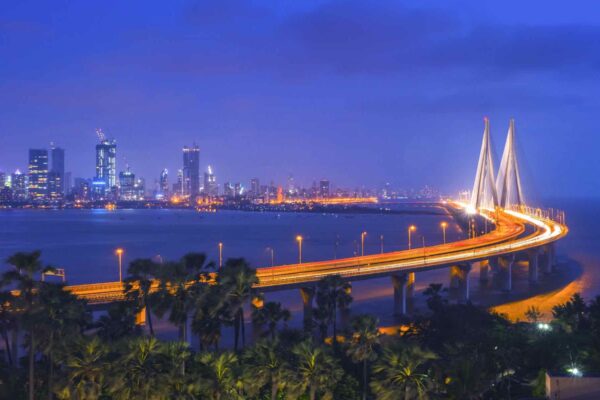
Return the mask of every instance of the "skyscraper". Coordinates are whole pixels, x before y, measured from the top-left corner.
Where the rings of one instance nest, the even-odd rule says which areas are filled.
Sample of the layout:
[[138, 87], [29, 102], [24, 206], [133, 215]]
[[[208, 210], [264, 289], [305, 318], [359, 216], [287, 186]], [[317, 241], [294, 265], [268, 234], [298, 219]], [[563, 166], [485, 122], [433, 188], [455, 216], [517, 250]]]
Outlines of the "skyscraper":
[[159, 178], [159, 194], [162, 196], [167, 196], [169, 192], [168, 179], [168, 171], [166, 168], [161, 171]]
[[203, 186], [204, 195], [211, 197], [216, 197], [218, 194], [218, 188], [215, 176], [210, 165], [209, 165], [207, 170], [204, 174], [204, 188]]
[[47, 198], [51, 200], [59, 200], [63, 198], [62, 188], [63, 184], [61, 176], [57, 172], [49, 171], [47, 177]]
[[35, 201], [43, 200], [47, 196], [48, 182], [48, 151], [45, 149], [29, 149], [29, 163], [28, 167], [29, 175], [29, 196]]
[[183, 148], [183, 194], [195, 198], [199, 193], [200, 179], [199, 148], [195, 145], [191, 147], [185, 146]]
[[324, 179], [320, 181], [319, 187], [319, 191], [320, 197], [325, 198], [329, 197], [330, 195], [330, 182], [327, 180]]
[[102, 138], [99, 144], [96, 145], [96, 182], [103, 181], [105, 184], [105, 190], [110, 190], [117, 185], [116, 168], [116, 140], [109, 140]]
[[260, 196], [261, 194], [259, 178], [252, 178], [250, 182], [250, 192], [252, 197], [256, 198]]
[[20, 170], [17, 169], [12, 175], [12, 179], [11, 180], [12, 184], [13, 196], [14, 200], [23, 201], [28, 198], [28, 174], [22, 174]]
[[59, 185], [56, 189], [56, 192], [60, 194], [61, 196], [65, 194], [65, 154], [64, 149], [56, 147], [52, 147], [50, 151], [50, 172], [54, 175], [56, 175], [56, 179], [53, 180], [59, 183]]
[[119, 176], [120, 198], [124, 200], [132, 200], [136, 198], [136, 194], [134, 189], [136, 181], [135, 180], [135, 174], [129, 170], [128, 166], [126, 171], [120, 171]]

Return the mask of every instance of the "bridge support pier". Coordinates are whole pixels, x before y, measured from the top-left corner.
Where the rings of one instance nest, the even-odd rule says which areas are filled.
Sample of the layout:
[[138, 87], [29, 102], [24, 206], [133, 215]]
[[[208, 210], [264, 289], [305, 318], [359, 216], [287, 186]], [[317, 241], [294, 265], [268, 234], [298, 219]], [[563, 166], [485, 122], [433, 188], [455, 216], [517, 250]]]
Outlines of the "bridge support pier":
[[458, 267], [460, 272], [459, 279], [459, 287], [460, 293], [459, 302], [468, 302], [470, 299], [470, 288], [469, 275], [472, 268], [472, 263], [464, 263]]
[[489, 280], [490, 263], [489, 260], [482, 260], [478, 262], [479, 266], [479, 279], [480, 283], [484, 284], [488, 282]]
[[392, 282], [394, 289], [394, 315], [399, 316], [406, 315], [407, 311], [407, 300], [406, 296], [407, 292], [407, 287], [408, 277], [406, 273], [402, 274], [391, 275]]
[[459, 265], [455, 265], [450, 267], [450, 277], [449, 288], [452, 289], [458, 289], [460, 285], [461, 270]]
[[414, 296], [416, 277], [415, 272], [411, 272], [407, 274], [407, 299], [410, 301]]
[[300, 293], [302, 298], [303, 304], [303, 326], [305, 331], [311, 331], [313, 326], [313, 304], [315, 293], [314, 287], [305, 287], [300, 289]]
[[515, 259], [514, 255], [510, 255], [505, 257], [501, 257], [499, 260], [500, 267], [502, 268], [504, 277], [504, 281], [502, 287], [504, 291], [508, 292], [512, 291], [512, 269]]
[[537, 249], [531, 249], [527, 251], [528, 261], [528, 268], [529, 284], [537, 284], [539, 275], [539, 257]]
[[143, 307], [137, 314], [136, 312], [135, 323], [136, 325], [141, 326], [145, 326], [146, 324], [146, 315], [147, 317], [146, 311], [146, 307]]

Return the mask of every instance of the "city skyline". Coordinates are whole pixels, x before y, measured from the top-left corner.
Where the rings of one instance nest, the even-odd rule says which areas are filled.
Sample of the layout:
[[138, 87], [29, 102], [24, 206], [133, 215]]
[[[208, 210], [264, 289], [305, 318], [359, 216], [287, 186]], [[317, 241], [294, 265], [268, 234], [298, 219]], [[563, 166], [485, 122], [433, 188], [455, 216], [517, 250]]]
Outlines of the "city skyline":
[[[539, 148], [522, 168], [536, 185], [531, 191], [536, 196], [558, 195], [562, 191], [581, 196], [600, 194], [594, 170], [599, 164], [593, 153], [568, 150], [599, 145], [592, 116], [599, 97], [593, 72], [598, 55], [593, 43], [598, 35], [599, 17], [583, 3], [565, 9], [557, 4], [534, 5], [508, 2], [500, 9], [488, 4], [463, 3], [458, 8], [430, 2], [408, 5], [383, 2], [367, 7], [356, 2], [340, 3], [322, 1], [278, 4], [229, 1], [216, 4], [172, 2], [167, 11], [149, 4], [142, 8], [125, 4], [116, 13], [96, 4], [42, 5], [32, 10], [16, 3], [7, 7], [2, 25], [4, 60], [0, 73], [7, 79], [0, 83], [0, 170], [23, 169], [27, 151], [53, 141], [67, 150], [67, 169], [76, 175], [91, 176], [90, 153], [96, 127], [101, 126], [118, 141], [129, 164], [141, 175], [153, 181], [164, 167], [175, 173], [180, 163], [179, 149], [196, 141], [201, 150], [202, 165], [216, 165], [223, 181], [237, 180], [240, 175], [270, 177], [283, 183], [290, 172], [303, 185], [322, 175], [349, 188], [370, 180], [406, 187], [430, 184], [452, 193], [472, 178], [473, 163], [469, 157], [479, 146], [482, 116], [490, 116], [492, 137], [504, 137], [510, 117], [515, 117], [519, 148]], [[450, 164], [454, 174], [440, 179]], [[35, 66], [47, 65], [42, 75]], [[497, 160], [501, 144], [495, 141]], [[251, 29], [259, 20], [261, 29]], [[529, 41], [514, 41], [523, 35]], [[77, 38], [67, 33], [77, 30]]]

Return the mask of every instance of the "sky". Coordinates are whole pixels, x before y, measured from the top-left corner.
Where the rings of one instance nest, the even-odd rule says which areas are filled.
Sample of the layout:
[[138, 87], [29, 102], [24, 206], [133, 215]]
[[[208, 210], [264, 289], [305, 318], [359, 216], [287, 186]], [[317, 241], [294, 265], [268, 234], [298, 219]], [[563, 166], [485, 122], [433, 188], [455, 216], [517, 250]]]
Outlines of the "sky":
[[182, 162], [181, 147], [195, 143], [201, 148], [201, 168], [212, 165], [218, 180], [248, 183], [252, 177], [284, 183], [290, 173], [302, 186], [326, 177], [339, 187], [377, 187], [387, 182], [397, 187], [418, 188], [428, 183], [449, 194], [472, 187], [483, 128], [483, 118], [488, 115], [498, 165], [510, 119], [515, 117], [519, 159], [527, 197], [600, 196], [600, 137], [597, 126], [600, 98], [600, 5], [594, 1], [397, 1], [323, 1], [305, 0], [252, 1], [232, 0], [206, 1], [48, 1], [6, 0], [0, 6], [0, 172], [26, 168], [28, 148], [49, 147], [51, 141], [66, 150], [66, 169], [76, 177], [93, 177], [97, 127], [118, 142], [118, 170], [126, 167], [152, 183], [164, 167], [169, 169], [172, 181]]

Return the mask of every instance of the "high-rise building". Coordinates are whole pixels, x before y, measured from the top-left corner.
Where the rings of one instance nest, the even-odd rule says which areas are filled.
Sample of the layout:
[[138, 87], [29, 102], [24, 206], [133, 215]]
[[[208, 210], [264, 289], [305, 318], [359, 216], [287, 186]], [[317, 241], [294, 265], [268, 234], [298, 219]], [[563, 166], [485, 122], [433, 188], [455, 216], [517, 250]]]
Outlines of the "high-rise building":
[[28, 196], [28, 174], [22, 174], [20, 170], [17, 169], [12, 175], [11, 180], [14, 200], [23, 201], [27, 200]]
[[136, 182], [134, 173], [130, 171], [128, 166], [126, 171], [121, 171], [119, 174], [119, 188], [120, 198], [124, 200], [134, 200], [137, 196], [136, 197], [135, 184]]
[[180, 169], [177, 172], [177, 181], [173, 186], [173, 194], [180, 196], [184, 195], [184, 189], [183, 184], [184, 186], [183, 177], [183, 171], [184, 170]]
[[183, 148], [183, 194], [192, 197], [190, 198], [195, 198], [199, 193], [200, 178], [199, 149], [196, 145], [191, 147], [185, 146]]
[[169, 191], [168, 180], [168, 171], [166, 168], [161, 171], [159, 178], [159, 194], [162, 196], [160, 197], [164, 197], [168, 196]]
[[[112, 140], [102, 139], [99, 144], [96, 145], [96, 177], [94, 186], [100, 189], [103, 186], [105, 191], [109, 191], [117, 185], [116, 166], [116, 141]], [[103, 181], [105, 185], [101, 185], [99, 181]]]
[[259, 179], [257, 178], [252, 178], [250, 182], [250, 193], [252, 197], [256, 198], [260, 196], [261, 195], [261, 191]]
[[45, 149], [29, 149], [29, 164], [28, 168], [29, 174], [29, 194], [32, 200], [37, 201], [45, 199], [48, 187], [48, 151]]
[[0, 189], [4, 188], [6, 186], [10, 186], [8, 185], [7, 184], [7, 179], [8, 175], [3, 172], [0, 172]]
[[228, 198], [233, 198], [235, 195], [235, 189], [233, 185], [229, 182], [225, 182], [223, 186], [223, 188], [224, 196]]
[[319, 193], [320, 197], [325, 198], [330, 197], [330, 184], [329, 180], [324, 179], [320, 181], [319, 186]]
[[205, 196], [214, 197], [218, 196], [218, 187], [215, 176], [210, 165], [209, 165], [207, 170], [204, 174], [204, 181], [203, 192]]
[[73, 193], [76, 200], [86, 201], [90, 199], [90, 183], [87, 179], [81, 178], [75, 178], [74, 183]]
[[57, 182], [61, 185], [57, 188], [56, 192], [60, 194], [61, 196], [65, 194], [65, 154], [64, 149], [56, 147], [52, 147], [50, 151], [50, 167], [49, 171], [57, 176], [56, 177], [55, 182]]
[[294, 178], [293, 175], [289, 175], [288, 177], [286, 190], [287, 194], [291, 196], [295, 196], [297, 194], [297, 190], [295, 184]]
[[72, 188], [72, 173], [70, 172], [65, 172], [64, 176], [63, 187], [65, 195], [71, 194]]
[[55, 201], [63, 198], [62, 186], [63, 187], [61, 176], [56, 172], [50, 171], [47, 176], [48, 176], [47, 181], [47, 198]]

